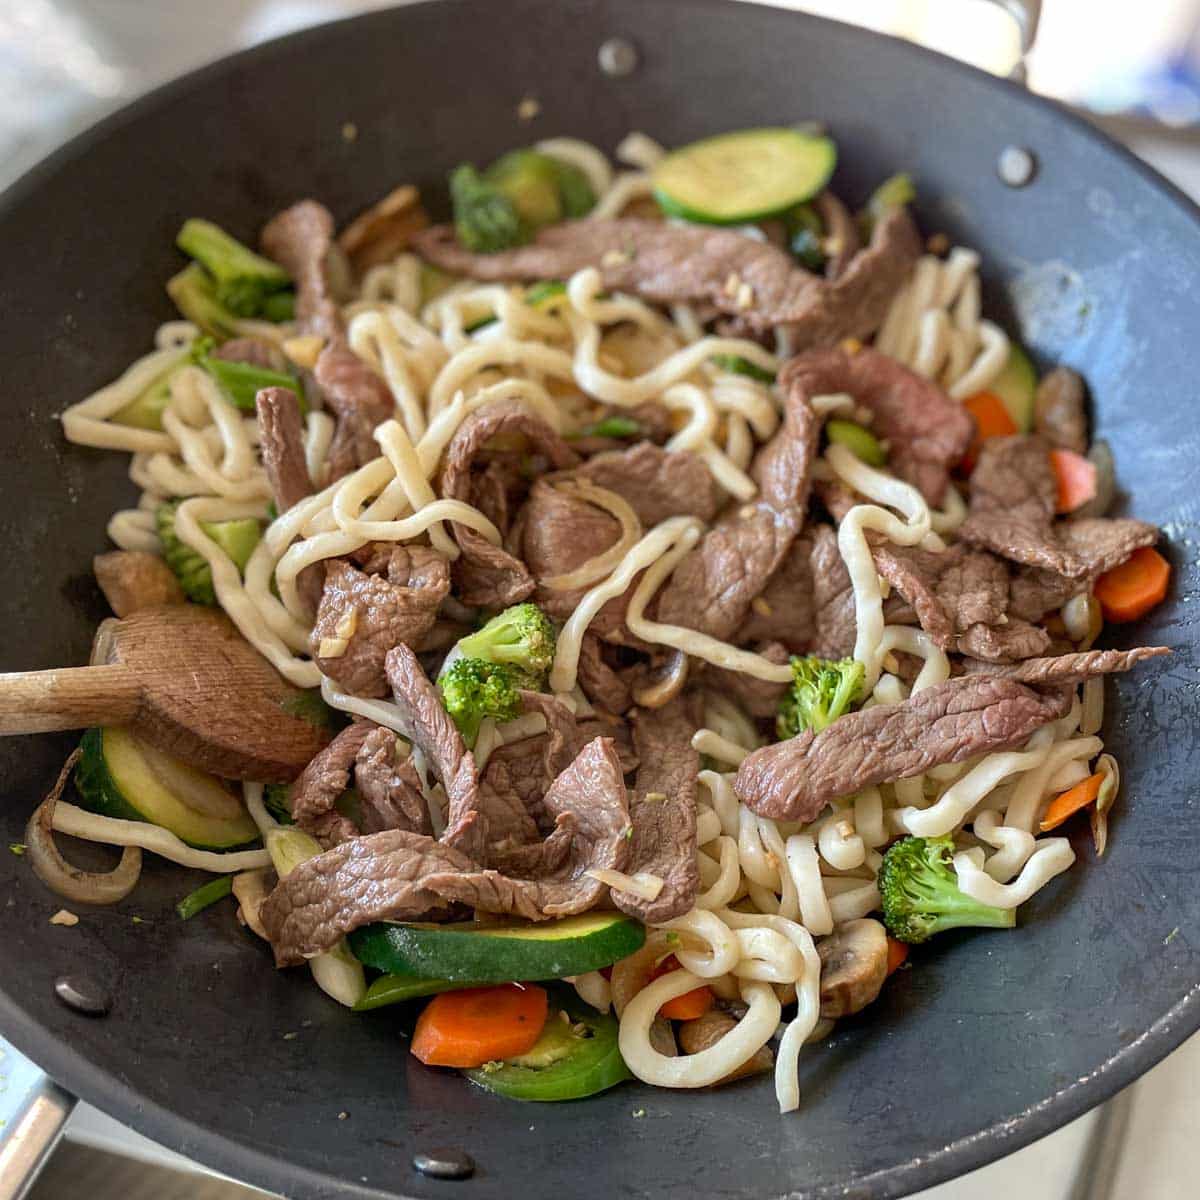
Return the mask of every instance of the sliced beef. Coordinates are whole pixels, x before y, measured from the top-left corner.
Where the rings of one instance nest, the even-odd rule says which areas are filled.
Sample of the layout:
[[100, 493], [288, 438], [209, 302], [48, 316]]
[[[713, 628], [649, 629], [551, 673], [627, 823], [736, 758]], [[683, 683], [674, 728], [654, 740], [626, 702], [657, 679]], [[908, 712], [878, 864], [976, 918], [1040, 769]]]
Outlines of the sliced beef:
[[1049, 445], [1084, 454], [1088, 451], [1088, 427], [1084, 384], [1082, 378], [1070, 368], [1059, 366], [1050, 371], [1038, 384], [1035, 400], [1035, 429]]
[[721, 640], [727, 640], [742, 626], [754, 598], [760, 594], [783, 560], [801, 526], [804, 517], [794, 509], [780, 512], [763, 501], [738, 507], [705, 534], [697, 546], [681, 561], [658, 596], [658, 620], [684, 626]]
[[[546, 587], [544, 580], [573, 570], [611, 547], [620, 538], [620, 525], [611, 515], [577, 496], [539, 479], [534, 485], [517, 523], [521, 531], [521, 552], [525, 563], [537, 581], [536, 601], [555, 621], [567, 621], [589, 589], [585, 587], [566, 589]], [[605, 640], [625, 644], [638, 644], [625, 628], [624, 617], [633, 585], [623, 594], [606, 602], [589, 627], [589, 632]]]
[[809, 651], [823, 658], [838, 659], [853, 653], [857, 629], [853, 588], [848, 571], [841, 556], [835, 531], [825, 524], [814, 528], [811, 561], [813, 585], [813, 601], [816, 632]]
[[447, 825], [441, 841], [479, 859], [487, 832], [480, 818], [479, 786], [475, 760], [467, 750], [460, 733], [443, 706], [437, 689], [425, 674], [413, 651], [403, 642], [386, 652], [385, 664], [386, 676], [404, 724], [403, 735], [420, 750], [446, 792], [448, 802]]
[[697, 858], [696, 778], [700, 768], [699, 754], [691, 747], [691, 738], [697, 727], [691, 698], [677, 697], [657, 710], [637, 710], [633, 726], [635, 748], [640, 760], [630, 812], [632, 823], [630, 873], [646, 872], [663, 879], [663, 888], [652, 902], [615, 889], [610, 896], [618, 908], [646, 923], [656, 924], [681, 916], [692, 908], [699, 885]]
[[361, 803], [361, 832], [368, 834], [394, 829], [425, 834], [433, 832], [429, 808], [423, 793], [420, 780], [410, 757], [398, 757], [398, 739], [391, 730], [377, 726], [366, 736], [355, 757], [354, 779]]
[[143, 551], [117, 550], [93, 557], [93, 570], [96, 580], [115, 615], [120, 618], [140, 609], [162, 605], [185, 603], [186, 599], [177, 578], [159, 555]]
[[808, 352], [791, 359], [780, 373], [780, 384], [809, 400], [818, 395], [847, 392], [874, 414], [872, 432], [889, 443], [889, 466], [896, 474], [919, 489], [931, 505], [941, 505], [949, 480], [949, 469], [961, 459], [972, 437], [973, 425], [968, 413], [936, 384], [908, 369], [891, 357], [865, 347], [853, 353], [838, 349]]
[[[703, 674], [704, 684], [735, 702], [749, 715], [757, 719], [775, 718], [780, 703], [789, 686], [788, 682], [775, 682], [759, 679], [741, 672], [709, 667]], [[753, 648], [771, 662], [781, 665], [789, 661], [789, 650], [779, 642], [770, 642]]]
[[278, 512], [282, 514], [312, 493], [312, 482], [308, 472], [304, 441], [304, 427], [297, 394], [285, 387], [262, 388], [256, 395], [256, 409], [259, 426], [261, 456]]
[[896, 546], [879, 537], [870, 537], [876, 569], [912, 607], [921, 626], [942, 650], [954, 650], [995, 661], [1009, 661], [1044, 653], [1049, 645], [1049, 635], [1042, 628], [1008, 615], [1009, 577], [1006, 565], [992, 554], [958, 543], [939, 553], [915, 547]]
[[786, 251], [729, 230], [634, 218], [570, 221], [547, 227], [527, 246], [491, 254], [472, 254], [457, 244], [452, 228], [443, 226], [421, 232], [414, 240], [417, 251], [429, 261], [450, 272], [484, 280], [563, 279], [588, 266], [598, 268], [608, 289], [630, 291], [656, 303], [704, 303], [754, 332], [764, 333], [779, 325], [787, 329], [798, 346], [830, 345], [846, 337], [866, 338], [880, 326], [891, 301], [920, 255], [919, 237], [908, 213], [897, 208], [876, 224], [870, 245], [858, 253], [836, 281], [827, 281], [800, 268]]
[[226, 341], [212, 351], [212, 357], [227, 361], [241, 363], [265, 369], [282, 372], [286, 370], [286, 360], [282, 352], [272, 343], [260, 338], [252, 337], [240, 337]]
[[761, 499], [728, 512], [680, 563], [658, 597], [659, 620], [688, 627], [721, 640], [729, 640], [742, 626], [754, 602], [783, 563], [802, 526], [807, 503], [810, 472], [819, 444], [820, 424], [806, 396], [796, 386], [788, 389], [784, 422], [751, 464], [751, 473], [760, 487]]
[[[522, 437], [527, 441], [530, 453], [542, 456], [555, 470], [572, 466], [578, 461], [573, 451], [545, 422], [516, 401], [504, 401], [478, 410], [463, 421], [447, 448], [441, 482], [442, 496], [471, 503], [473, 491], [473, 468], [490, 440]], [[471, 607], [503, 608], [528, 598], [534, 590], [534, 579], [522, 561], [502, 547], [494, 546], [478, 533], [455, 522], [452, 529], [463, 554], [453, 568], [456, 597]]]
[[632, 694], [629, 681], [620, 674], [605, 660], [602, 641], [593, 634], [589, 633], [582, 638], [578, 670], [578, 682], [589, 701], [613, 714], [622, 714], [632, 705]]
[[738, 645], [760, 642], [778, 642], [797, 654], [803, 652], [816, 634], [815, 591], [812, 558], [814, 543], [812, 535], [805, 534], [796, 540], [758, 597], [751, 602], [750, 610], [736, 637]]
[[544, 797], [548, 809], [573, 831], [567, 854], [553, 874], [541, 879], [518, 879], [484, 867], [452, 845], [398, 829], [352, 839], [296, 867], [264, 901], [261, 916], [280, 966], [295, 964], [333, 947], [347, 933], [373, 921], [415, 919], [452, 903], [466, 903], [480, 911], [511, 914], [533, 920], [579, 913], [596, 905], [607, 889], [585, 873], [595, 868], [623, 869], [629, 860], [630, 842], [625, 835], [629, 818], [619, 763], [610, 742], [599, 738], [588, 744]]
[[719, 508], [719, 495], [710, 471], [702, 459], [688, 451], [667, 451], [649, 442], [640, 442], [629, 449], [598, 454], [571, 472], [569, 477], [585, 479], [620, 496], [628, 502], [646, 530], [673, 516], [692, 515], [706, 522], [711, 521]]
[[[381, 697], [388, 691], [383, 662], [388, 651], [400, 644], [419, 646], [434, 624], [439, 606], [450, 590], [449, 567], [444, 559], [430, 551], [414, 560], [408, 550], [400, 551], [404, 562], [420, 561], [413, 575], [401, 583], [393, 582], [389, 567], [389, 578], [363, 573], [342, 559], [327, 562], [325, 581], [310, 642], [318, 667], [348, 693], [365, 697]], [[328, 652], [344, 643], [341, 654], [322, 653], [323, 644]]]
[[297, 324], [302, 332], [326, 339], [313, 373], [317, 388], [339, 420], [329, 455], [335, 479], [379, 456], [372, 435], [375, 428], [394, 414], [394, 400], [385, 382], [348, 347], [340, 314], [328, 283], [326, 267], [333, 243], [334, 220], [328, 210], [315, 201], [305, 199], [279, 214], [261, 232], [262, 249], [292, 276], [296, 290]]
[[1007, 679], [1037, 685], [1074, 684], [1099, 675], [1124, 672], [1144, 661], [1171, 654], [1170, 647], [1156, 646], [1122, 650], [1098, 650], [1066, 653], [1052, 657], [1031, 659], [1013, 665], [999, 666], [992, 663], [967, 660], [964, 665], [968, 674]]
[[775, 819], [811, 821], [835, 798], [853, 795], [863, 788], [914, 776], [943, 763], [960, 762], [982, 753], [1015, 748], [1041, 726], [1066, 714], [1071, 699], [1065, 690], [1043, 695], [1014, 680], [977, 675], [959, 677], [921, 691], [899, 704], [877, 706], [846, 714], [817, 734], [807, 731], [785, 741], [753, 751], [740, 765], [735, 782], [736, 795], [754, 812]]
[[350, 819], [336, 810], [335, 804], [350, 785], [351, 776], [358, 755], [375, 727], [367, 723], [356, 722], [345, 728], [313, 759], [289, 788], [289, 804], [293, 818], [299, 827], [326, 846], [335, 845], [358, 836], [359, 831]]

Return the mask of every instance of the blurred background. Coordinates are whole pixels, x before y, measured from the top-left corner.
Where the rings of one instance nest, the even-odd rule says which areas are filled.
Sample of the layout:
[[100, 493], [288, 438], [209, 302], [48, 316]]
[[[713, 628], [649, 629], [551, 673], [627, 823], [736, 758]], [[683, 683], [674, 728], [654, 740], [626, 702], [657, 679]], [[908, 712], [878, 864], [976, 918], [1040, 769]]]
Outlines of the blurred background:
[[[302, 27], [388, 5], [396, 0], [0, 0], [0, 190], [66, 139], [153, 86], [233, 51]], [[1122, 140], [1190, 194], [1200, 199], [1200, 0], [1042, 0], [1040, 25], [1024, 74], [1031, 89], [1066, 103]], [[1182, 1200], [1200, 1191], [1200, 1043], [1198, 1037], [1108, 1105], [999, 1163], [922, 1195], [923, 1200], [1140, 1200]], [[206, 1174], [81, 1104], [68, 1124], [67, 1137], [33, 1191], [31, 1200], [231, 1200], [258, 1195]], [[774, 0], [779, 6], [805, 10], [919, 42], [999, 75], [1010, 74], [1020, 63], [1021, 36], [1009, 10], [1021, 9], [1021, 0]], [[0, 1093], [20, 1071], [0, 1032]]]

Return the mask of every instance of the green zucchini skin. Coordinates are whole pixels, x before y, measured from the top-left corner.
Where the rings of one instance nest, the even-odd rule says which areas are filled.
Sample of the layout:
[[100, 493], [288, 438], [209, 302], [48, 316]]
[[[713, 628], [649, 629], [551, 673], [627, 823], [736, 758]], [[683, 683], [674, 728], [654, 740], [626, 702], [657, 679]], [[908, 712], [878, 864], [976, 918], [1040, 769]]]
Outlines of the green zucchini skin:
[[[161, 825], [196, 849], [223, 851], [244, 847], [257, 841], [258, 830], [247, 812], [227, 819], [195, 812], [176, 796], [171, 796], [175, 811], [166, 815], [138, 797], [127, 794], [112, 775], [105, 751], [106, 728], [96, 727], [86, 731], [80, 745], [81, 755], [75, 773], [75, 785], [83, 807], [102, 816]], [[162, 780], [156, 780], [156, 787], [167, 790]], [[185, 810], [183, 822], [177, 820], [181, 810]], [[121, 730], [117, 736], [128, 736]]]
[[1013, 342], [1010, 347], [1009, 356], [1002, 370], [992, 381], [985, 390], [990, 391], [1002, 401], [1020, 432], [1027, 433], [1033, 428], [1038, 377], [1036, 369], [1026, 353], [1017, 343]]
[[646, 939], [643, 925], [619, 914], [596, 913], [535, 925], [481, 926], [433, 926], [381, 922], [362, 927], [349, 935], [350, 950], [367, 965], [394, 975], [476, 984], [558, 979], [605, 967], [639, 949]]

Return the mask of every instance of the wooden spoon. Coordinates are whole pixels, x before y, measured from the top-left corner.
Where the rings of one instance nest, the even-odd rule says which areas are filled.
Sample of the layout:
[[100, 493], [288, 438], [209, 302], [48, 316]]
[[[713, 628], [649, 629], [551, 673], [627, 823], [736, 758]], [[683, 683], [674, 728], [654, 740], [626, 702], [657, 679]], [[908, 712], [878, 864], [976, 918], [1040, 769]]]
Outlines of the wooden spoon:
[[104, 725], [132, 725], [137, 734], [162, 750], [198, 768], [224, 778], [286, 783], [295, 778], [330, 738], [329, 730], [294, 715], [304, 693], [286, 682], [221, 613], [191, 605], [168, 605], [137, 610], [123, 619], [105, 621], [98, 635], [101, 662], [87, 667], [0, 674], [0, 735], [26, 734]]

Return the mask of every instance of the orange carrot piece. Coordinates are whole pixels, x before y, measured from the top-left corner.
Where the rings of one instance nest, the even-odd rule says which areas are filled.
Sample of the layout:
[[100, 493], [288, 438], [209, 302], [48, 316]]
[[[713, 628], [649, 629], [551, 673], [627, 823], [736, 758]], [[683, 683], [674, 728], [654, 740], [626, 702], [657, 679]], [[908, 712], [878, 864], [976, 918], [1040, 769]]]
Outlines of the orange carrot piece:
[[[702, 985], [669, 1001], [660, 1008], [658, 1015], [672, 1020], [692, 1020], [704, 1015], [714, 1004], [714, 995], [709, 987]], [[674, 955], [669, 955], [652, 969], [649, 979], [654, 980], [681, 968]]]
[[1055, 448], [1050, 451], [1050, 457], [1057, 484], [1057, 512], [1061, 514], [1072, 512], [1095, 497], [1097, 474], [1095, 465], [1078, 453], [1065, 449]]
[[964, 408], [975, 418], [976, 436], [963, 460], [964, 470], [969, 474], [974, 468], [982, 442], [993, 437], [1009, 436], [1018, 432], [1018, 427], [1004, 402], [992, 393], [984, 391], [975, 394], [964, 401]]
[[1098, 772], [1054, 798], [1048, 807], [1040, 823], [1040, 830], [1044, 832], [1057, 828], [1073, 815], [1093, 803], [1096, 799], [1105, 776]]
[[891, 976], [907, 959], [909, 952], [908, 944], [888, 936], [887, 976]]
[[533, 984], [506, 984], [500, 986], [447, 992], [435, 996], [426, 1006], [417, 1021], [411, 1045], [413, 1055], [427, 1065], [469, 1068], [527, 1053], [540, 1037], [547, 1018], [548, 1000], [545, 989]]
[[1134, 621], [1147, 613], [1165, 598], [1168, 590], [1171, 570], [1169, 562], [1152, 548], [1144, 547], [1135, 551], [1127, 561], [1101, 576], [1095, 586], [1095, 595], [1101, 605], [1104, 617], [1108, 622], [1117, 623]]

